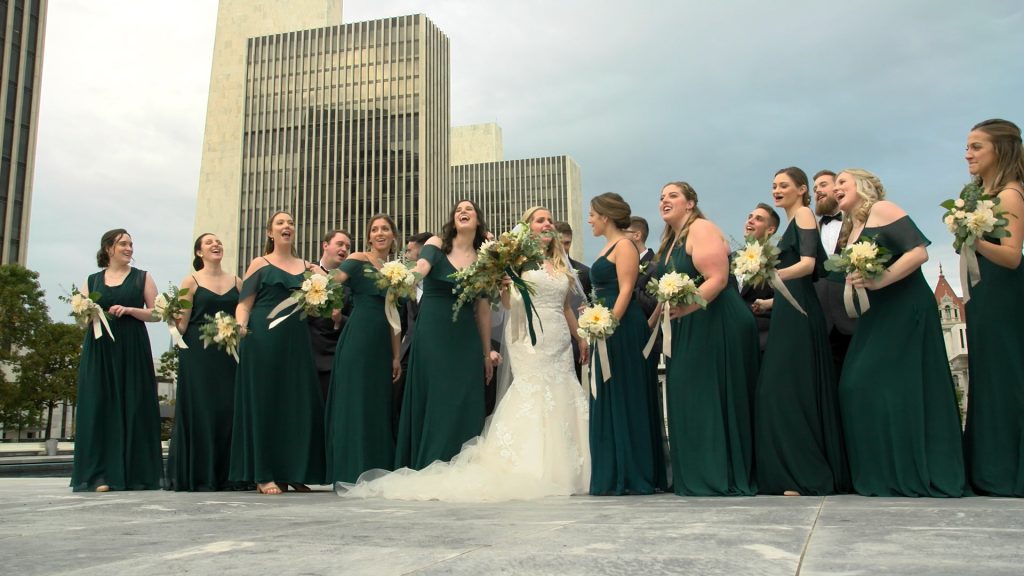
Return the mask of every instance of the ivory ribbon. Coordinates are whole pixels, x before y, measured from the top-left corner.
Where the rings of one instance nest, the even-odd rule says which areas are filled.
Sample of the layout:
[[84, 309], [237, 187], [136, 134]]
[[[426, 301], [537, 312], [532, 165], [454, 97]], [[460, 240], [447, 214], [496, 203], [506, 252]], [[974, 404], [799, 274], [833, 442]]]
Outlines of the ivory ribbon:
[[769, 277], [770, 284], [777, 293], [782, 295], [795, 309], [805, 316], [808, 315], [797, 302], [783, 282], [776, 271], [772, 270]]
[[97, 309], [92, 315], [91, 323], [95, 340], [101, 338], [103, 329], [106, 330], [112, 341], [116, 341], [113, 335], [110, 327], [107, 321], [105, 313], [101, 309]]
[[[596, 339], [595, 355], [600, 363], [602, 374], [602, 381], [606, 382], [611, 378], [610, 365], [608, 355], [607, 344], [605, 339]], [[582, 367], [582, 375], [584, 380], [589, 381], [591, 394], [593, 398], [597, 398], [596, 370], [591, 371], [588, 363]]]
[[962, 245], [960, 253], [960, 277], [963, 295], [962, 301], [966, 304], [971, 299], [970, 288], [977, 285], [981, 279], [981, 274], [976, 252], [972, 243], [971, 245]]
[[[844, 304], [848, 317], [852, 318], [856, 318], [870, 309], [870, 305], [867, 292], [863, 287], [854, 289], [851, 284], [846, 284], [844, 290]], [[856, 299], [861, 311], [859, 315], [854, 304], [854, 294], [856, 294]]]
[[272, 329], [292, 315], [301, 309], [300, 302], [290, 297], [289, 297], [282, 301], [267, 315], [267, 319], [270, 319], [274, 317], [278, 314], [290, 308], [294, 308], [289, 313], [279, 318], [277, 318], [270, 323], [268, 329]]
[[664, 336], [663, 341], [662, 354], [667, 357], [671, 358], [671, 349], [672, 345], [671, 338], [671, 331], [670, 306], [666, 301], [663, 305], [662, 319], [652, 332], [646, 345], [643, 351], [644, 358], [648, 358], [653, 349], [659, 330]]
[[188, 345], [184, 341], [182, 335], [175, 325], [168, 323], [168, 327], [173, 344], [182, 349], [189, 349]]
[[390, 293], [386, 300], [384, 309], [387, 320], [392, 329], [393, 333], [397, 335], [401, 333], [401, 325], [398, 308], [396, 302], [390, 297]]

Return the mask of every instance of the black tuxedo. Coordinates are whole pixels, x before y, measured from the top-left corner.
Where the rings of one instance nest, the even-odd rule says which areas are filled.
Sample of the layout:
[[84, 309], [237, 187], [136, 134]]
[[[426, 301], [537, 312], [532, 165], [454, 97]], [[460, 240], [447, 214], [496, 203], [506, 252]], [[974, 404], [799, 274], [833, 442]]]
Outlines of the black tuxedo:
[[[763, 355], [766, 345], [770, 328], [771, 314], [771, 310], [757, 313], [753, 312], [752, 307], [755, 300], [762, 299], [774, 299], [774, 290], [767, 282], [759, 287], [755, 287], [749, 284], [742, 286], [739, 290], [741, 297], [753, 314], [755, 318], [759, 336], [759, 345], [760, 351]], [[732, 277], [731, 284], [735, 281], [735, 277]]]
[[412, 342], [415, 331], [415, 326], [419, 310], [419, 302], [413, 297], [402, 304], [400, 311], [400, 317], [402, 329], [402, 334], [400, 344], [400, 353], [401, 374], [398, 380], [393, 383], [392, 412], [392, 428], [397, 438], [398, 426], [402, 404]]
[[[347, 286], [343, 286], [345, 301], [342, 311], [341, 323], [338, 328], [334, 328], [334, 320], [330, 317], [318, 318], [310, 316], [307, 320], [313, 357], [317, 370], [324, 399], [326, 400], [332, 371], [335, 352], [338, 340], [352, 309], [351, 291]], [[330, 272], [318, 264], [316, 265], [325, 272]]]
[[[634, 289], [634, 297], [643, 311], [645, 319], [649, 319], [657, 307], [658, 303], [656, 296], [649, 294], [646, 289], [648, 283], [654, 277], [658, 264], [655, 260], [655, 252], [648, 249], [639, 259], [640, 271]], [[663, 335], [659, 332], [650, 356], [656, 359], [662, 350], [663, 342]], [[655, 329], [660, 329], [657, 325]]]

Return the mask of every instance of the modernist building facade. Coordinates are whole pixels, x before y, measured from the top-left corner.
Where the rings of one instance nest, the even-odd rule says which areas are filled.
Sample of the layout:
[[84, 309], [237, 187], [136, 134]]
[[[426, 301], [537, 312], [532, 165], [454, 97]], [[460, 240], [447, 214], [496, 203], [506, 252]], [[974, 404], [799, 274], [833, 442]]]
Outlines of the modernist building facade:
[[[449, 53], [447, 37], [423, 14], [250, 37], [245, 40], [239, 98], [239, 116], [235, 128], [237, 147], [222, 145], [211, 151], [209, 126], [225, 122], [212, 119], [213, 105], [208, 113], [207, 136], [196, 221], [196, 233], [211, 231], [228, 235], [226, 242], [235, 259], [227, 264], [240, 271], [264, 249], [266, 220], [277, 210], [288, 210], [296, 217], [298, 254], [307, 258], [318, 258], [320, 238], [331, 229], [345, 228], [352, 234], [355, 250], [363, 248], [367, 219], [381, 211], [395, 218], [401, 238], [419, 231], [441, 227], [451, 200], [449, 188]], [[236, 157], [223, 158], [224, 150], [235, 150]], [[224, 13], [218, 15], [218, 36]]]
[[25, 263], [27, 246], [40, 92], [47, 0], [1, 0], [0, 6], [0, 104], [3, 115], [3, 129], [0, 133], [0, 264]]

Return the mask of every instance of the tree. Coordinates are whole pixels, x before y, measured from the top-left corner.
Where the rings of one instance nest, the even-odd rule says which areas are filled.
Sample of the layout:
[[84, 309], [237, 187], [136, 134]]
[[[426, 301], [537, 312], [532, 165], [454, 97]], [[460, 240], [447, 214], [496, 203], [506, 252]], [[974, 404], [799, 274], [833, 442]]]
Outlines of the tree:
[[83, 329], [74, 324], [56, 323], [48, 323], [36, 331], [30, 340], [26, 342], [27, 352], [15, 361], [19, 366], [19, 383], [22, 393], [28, 401], [47, 414], [45, 432], [45, 438], [49, 439], [53, 421], [53, 413], [60, 403], [74, 404], [77, 392], [77, 379], [83, 339], [85, 334]]
[[17, 431], [16, 439], [20, 439], [21, 431], [25, 428], [32, 428], [38, 425], [40, 418], [40, 413], [37, 406], [27, 396], [17, 382], [10, 381], [0, 373], [0, 428]]
[[35, 331], [49, 322], [48, 310], [44, 300], [44, 292], [40, 286], [37, 273], [17, 264], [0, 265], [0, 362], [12, 360], [17, 354], [17, 350], [25, 345]]
[[158, 380], [168, 382], [172, 384], [176, 383], [178, 366], [178, 349], [172, 345], [169, 349], [162, 354], [159, 359], [159, 367], [157, 371]]

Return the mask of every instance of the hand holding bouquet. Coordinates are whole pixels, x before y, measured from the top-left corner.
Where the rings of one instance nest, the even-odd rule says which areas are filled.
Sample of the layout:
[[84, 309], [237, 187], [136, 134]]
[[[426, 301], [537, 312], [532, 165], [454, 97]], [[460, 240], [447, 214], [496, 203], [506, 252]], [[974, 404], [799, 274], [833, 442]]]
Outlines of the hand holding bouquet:
[[155, 320], [162, 321], [168, 324], [172, 341], [178, 348], [188, 349], [176, 324], [183, 310], [192, 309], [192, 302], [184, 298], [190, 291], [186, 288], [181, 289], [171, 284], [167, 291], [157, 295], [154, 301], [154, 308], [151, 315]]
[[[846, 275], [856, 273], [865, 279], [876, 280], [881, 277], [886, 268], [885, 263], [889, 261], [892, 256], [889, 250], [879, 245], [872, 239], [865, 239], [849, 245], [844, 248], [841, 253], [830, 256], [824, 265], [826, 270], [840, 272]], [[859, 315], [853, 301], [854, 288], [848, 283], [844, 290], [844, 303], [848, 316], [855, 319]], [[871, 308], [866, 291], [863, 287], [855, 289], [861, 314], [865, 313]]]
[[385, 262], [379, 270], [369, 264], [365, 268], [365, 273], [375, 280], [377, 287], [386, 291], [385, 313], [394, 333], [399, 334], [401, 330], [401, 325], [397, 307], [398, 301], [402, 299], [415, 298], [415, 284], [420, 279], [420, 275], [411, 269], [411, 265], [404, 263], [400, 260]]
[[[584, 308], [579, 317], [577, 332], [580, 337], [586, 339], [590, 344], [592, 349], [596, 348], [594, 355], [600, 363], [603, 381], [610, 379], [611, 375], [606, 339], [611, 336], [619, 325], [619, 321], [608, 308], [599, 302], [597, 298], [593, 297], [594, 304]], [[584, 365], [583, 381], [589, 380], [592, 395], [596, 398], [597, 394], [595, 372], [590, 371], [589, 365]]]
[[993, 238], [1009, 237], [1007, 212], [999, 207], [1000, 200], [998, 196], [984, 197], [984, 188], [972, 182], [963, 188], [958, 198], [945, 200], [940, 205], [947, 210], [942, 219], [954, 237], [953, 247], [960, 253], [960, 272], [964, 303], [970, 299], [969, 289], [977, 284], [982, 279], [975, 249], [977, 239], [986, 236]]
[[115, 339], [107, 321], [107, 314], [97, 303], [101, 296], [100, 292], [93, 292], [86, 294], [81, 293], [77, 287], [73, 286], [70, 296], [59, 296], [59, 300], [68, 303], [72, 307], [71, 315], [79, 326], [83, 328], [92, 327], [94, 339], [100, 339], [104, 328], [112, 341]]
[[778, 275], [779, 256], [781, 252], [770, 237], [761, 241], [752, 235], [747, 237], [745, 246], [737, 251], [732, 263], [732, 272], [743, 285], [761, 286], [767, 282], [797, 310], [806, 316], [806, 312], [802, 309]]
[[[663, 354], [667, 357], [671, 357], [671, 336], [670, 309], [675, 306], [697, 305], [701, 309], [707, 308], [707, 303], [701, 294], [696, 282], [701, 278], [692, 279], [685, 273], [671, 271], [658, 278], [652, 278], [645, 288], [648, 293], [656, 297], [657, 301], [662, 305], [662, 320], [660, 324], [660, 329], [663, 334]], [[649, 357], [657, 337], [658, 329], [654, 329], [644, 349], [644, 356]]]
[[239, 325], [234, 317], [222, 311], [218, 311], [213, 317], [207, 314], [204, 318], [206, 322], [200, 327], [200, 338], [204, 345], [204, 349], [212, 344], [228, 353], [238, 362], [238, 348], [241, 337]]
[[308, 316], [317, 317], [330, 317], [332, 310], [343, 308], [344, 302], [344, 295], [341, 283], [333, 277], [321, 272], [306, 271], [304, 275], [304, 280], [299, 290], [294, 290], [290, 296], [279, 304], [268, 314], [267, 318], [273, 318], [285, 310], [292, 309], [289, 313], [272, 321], [267, 329], [272, 329], [296, 312], [300, 312], [300, 319], [304, 319]]

